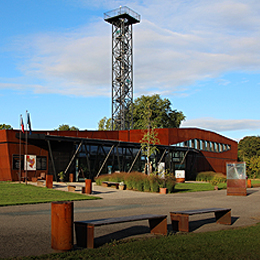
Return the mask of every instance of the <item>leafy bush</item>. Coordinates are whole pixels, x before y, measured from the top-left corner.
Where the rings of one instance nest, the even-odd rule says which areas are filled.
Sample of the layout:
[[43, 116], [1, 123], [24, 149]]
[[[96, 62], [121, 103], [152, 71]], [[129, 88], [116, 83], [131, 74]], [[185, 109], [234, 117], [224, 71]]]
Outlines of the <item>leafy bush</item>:
[[133, 173], [126, 173], [124, 179], [124, 181], [126, 185], [127, 189], [131, 190], [134, 189], [135, 183], [134, 185], [135, 179], [135, 174]]
[[129, 173], [123, 172], [119, 172], [121, 173], [117, 173], [102, 175], [97, 178], [96, 179], [96, 183], [97, 185], [101, 185], [103, 181], [124, 182], [128, 190], [135, 189], [133, 190], [143, 191], [147, 191], [158, 192], [160, 187], [166, 186], [164, 187], [168, 188], [168, 192], [173, 192], [175, 184], [175, 178], [173, 177], [168, 177], [164, 180], [155, 175], [148, 176], [142, 173], [138, 172], [133, 172]]
[[96, 178], [95, 181], [97, 185], [101, 185], [103, 181], [109, 181], [111, 176], [112, 175], [107, 174], [103, 174], [105, 175], [102, 175]]
[[226, 183], [227, 181], [226, 176], [222, 174], [219, 173], [217, 174], [213, 177], [214, 178], [210, 180], [210, 184], [212, 184], [214, 186], [218, 185], [220, 183]]
[[151, 191], [154, 192], [159, 192], [159, 188], [162, 187], [163, 181], [162, 183], [162, 179], [161, 179], [157, 176], [151, 176], [150, 179]]
[[221, 173], [209, 172], [201, 172], [197, 175], [196, 180], [199, 181], [203, 181], [208, 182], [214, 186], [218, 185], [220, 183], [226, 183], [227, 180], [225, 175]]
[[151, 191], [151, 186], [149, 177], [148, 177], [144, 179], [143, 182], [143, 190], [147, 192], [150, 191]]
[[167, 177], [166, 183], [165, 185], [168, 190], [168, 193], [172, 193], [174, 192], [174, 188], [176, 184], [176, 179], [173, 177], [169, 177], [168, 179]]
[[115, 182], [119, 182], [124, 181], [124, 178], [126, 173], [118, 172], [114, 172], [116, 173], [111, 174], [109, 180], [110, 181]]

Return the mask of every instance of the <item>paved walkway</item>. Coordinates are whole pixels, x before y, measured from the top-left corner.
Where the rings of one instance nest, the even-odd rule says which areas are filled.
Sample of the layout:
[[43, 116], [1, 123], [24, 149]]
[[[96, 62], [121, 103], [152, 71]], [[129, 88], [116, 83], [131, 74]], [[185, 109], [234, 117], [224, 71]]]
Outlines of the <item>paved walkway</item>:
[[[214, 218], [213, 214], [196, 215], [191, 217], [190, 227], [192, 232], [202, 232], [233, 228], [255, 224], [260, 222], [260, 212], [259, 208], [260, 194], [260, 188], [254, 188], [248, 189], [248, 196], [243, 197], [237, 196], [226, 196], [226, 190], [168, 194], [164, 195], [152, 193], [130, 191], [126, 190], [122, 191], [111, 188], [106, 188], [93, 184], [93, 196], [97, 196], [104, 199], [74, 202], [74, 220], [82, 220], [103, 218], [150, 213], [153, 214], [168, 214], [168, 230], [171, 231], [169, 212], [175, 210], [182, 210], [215, 207], [232, 208], [232, 226], [216, 224]], [[19, 256], [38, 255], [57, 252], [51, 248], [51, 203], [42, 204], [0, 207], [0, 257], [5, 258]], [[95, 230], [95, 241], [96, 245], [101, 245], [114, 239], [120, 239], [145, 235], [149, 236], [149, 229], [146, 221], [125, 223], [114, 225], [109, 225], [100, 227]], [[66, 187], [54, 182], [54, 189], [66, 190]]]

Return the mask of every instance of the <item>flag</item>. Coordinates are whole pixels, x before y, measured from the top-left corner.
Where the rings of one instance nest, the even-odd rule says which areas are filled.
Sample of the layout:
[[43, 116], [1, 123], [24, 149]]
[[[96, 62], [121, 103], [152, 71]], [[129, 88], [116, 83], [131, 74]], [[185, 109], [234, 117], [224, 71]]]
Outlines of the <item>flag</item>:
[[22, 132], [24, 133], [24, 125], [22, 115], [20, 117], [20, 124]]
[[33, 133], [32, 132], [31, 127], [30, 115], [28, 112], [27, 117], [27, 124], [29, 128], [29, 134]]

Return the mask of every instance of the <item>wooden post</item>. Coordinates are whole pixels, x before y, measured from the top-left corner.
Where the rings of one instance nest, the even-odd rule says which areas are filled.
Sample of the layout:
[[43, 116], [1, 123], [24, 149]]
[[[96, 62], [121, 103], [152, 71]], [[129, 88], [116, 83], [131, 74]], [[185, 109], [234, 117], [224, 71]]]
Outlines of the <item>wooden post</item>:
[[74, 174], [72, 173], [70, 173], [69, 177], [69, 181], [72, 182], [73, 182], [74, 178]]
[[87, 194], [91, 194], [92, 192], [92, 183], [91, 179], [85, 179], [85, 193]]
[[73, 202], [70, 202], [67, 201], [63, 202], [52, 202], [51, 207], [51, 247], [56, 250], [67, 251], [72, 249], [73, 247]]
[[52, 189], [53, 187], [53, 175], [46, 175], [46, 187]]

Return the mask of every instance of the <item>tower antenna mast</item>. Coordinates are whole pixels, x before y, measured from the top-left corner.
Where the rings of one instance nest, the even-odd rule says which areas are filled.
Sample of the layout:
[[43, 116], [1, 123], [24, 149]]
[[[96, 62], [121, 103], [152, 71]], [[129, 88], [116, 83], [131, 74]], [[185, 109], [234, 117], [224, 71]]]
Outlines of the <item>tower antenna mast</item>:
[[132, 129], [133, 125], [133, 44], [132, 25], [140, 22], [141, 16], [126, 6], [122, 7], [120, 7], [104, 14], [104, 20], [112, 25], [112, 130], [119, 130]]

